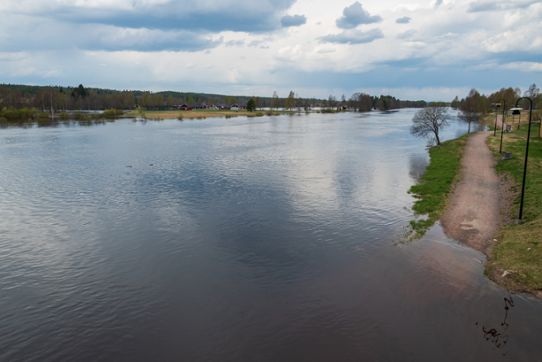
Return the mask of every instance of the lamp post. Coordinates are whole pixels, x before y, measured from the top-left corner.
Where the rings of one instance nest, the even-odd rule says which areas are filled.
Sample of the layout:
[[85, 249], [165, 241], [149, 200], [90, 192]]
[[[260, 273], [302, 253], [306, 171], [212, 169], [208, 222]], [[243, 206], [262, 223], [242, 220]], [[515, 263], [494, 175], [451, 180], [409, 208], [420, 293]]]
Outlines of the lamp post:
[[521, 119], [521, 108], [520, 108], [515, 107], [511, 109], [509, 110], [513, 113], [512, 114], [514, 118], [516, 115], [519, 115], [519, 119], [517, 128], [518, 130], [520, 129]]
[[529, 100], [530, 105], [529, 112], [529, 119], [528, 130], [525, 155], [523, 176], [522, 187], [520, 203], [519, 220], [521, 221], [523, 217], [524, 197], [526, 185], [527, 168], [528, 164], [528, 158], [531, 129], [532, 114], [533, 106], [533, 102], [531, 98], [527, 97], [520, 97], [516, 102], [515, 108], [518, 108], [520, 101], [525, 100]]
[[502, 106], [503, 105], [502, 119], [501, 126], [501, 132], [500, 147], [500, 151], [499, 151], [502, 155], [503, 138], [504, 132], [505, 120], [506, 104], [504, 100], [503, 100]]
[[494, 103], [493, 105], [495, 108], [495, 123], [494, 132], [494, 136], [496, 136], [497, 127], [498, 117], [498, 110], [501, 104], [499, 103]]

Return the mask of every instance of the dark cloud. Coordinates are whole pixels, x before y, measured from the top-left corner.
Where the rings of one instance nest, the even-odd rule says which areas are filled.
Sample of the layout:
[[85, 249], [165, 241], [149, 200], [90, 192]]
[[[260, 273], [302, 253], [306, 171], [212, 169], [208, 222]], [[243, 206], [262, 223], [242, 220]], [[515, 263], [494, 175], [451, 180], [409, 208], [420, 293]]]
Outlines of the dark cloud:
[[397, 19], [396, 18], [396, 23], [401, 24], [406, 24], [410, 23], [412, 19], [410, 17], [404, 16], [406, 17], [401, 17]]
[[233, 0], [225, 2], [218, 0], [210, 0], [203, 2], [195, 0], [176, 1], [172, 0], [157, 4], [150, 1], [122, 0], [111, 5], [95, 6], [89, 6], [82, 2], [72, 4], [58, 0], [43, 1], [33, 0], [27, 0], [24, 7], [15, 9], [22, 14], [46, 17], [67, 22], [100, 24], [111, 25], [124, 28], [140, 28], [170, 30], [185, 30], [197, 32], [204, 31], [210, 32], [231, 31], [259, 32], [276, 30], [281, 27], [281, 18], [296, 0], [264, 0], [258, 1], [257, 6], [251, 0]]
[[95, 50], [118, 51], [123, 50], [146, 51], [185, 51], [192, 52], [212, 48], [222, 43], [222, 39], [213, 40], [212, 38], [201, 34], [185, 31], [140, 31], [139, 29], [132, 33], [128, 32], [121, 36], [113, 37], [107, 34], [102, 34], [102, 36], [88, 39], [86, 43], [81, 44], [81, 47], [90, 50]]
[[468, 10], [470, 12], [482, 12], [491, 11], [508, 10], [526, 8], [530, 6], [535, 4], [540, 3], [540, 0], [527, 0], [505, 1], [494, 1], [481, 0], [470, 3]]
[[384, 37], [383, 32], [379, 29], [371, 29], [373, 30], [365, 31], [356, 30], [350, 31], [344, 31], [338, 34], [330, 34], [326, 36], [320, 38], [320, 41], [329, 43], [344, 44], [358, 44], [369, 43]]
[[[86, 50], [123, 51], [127, 50], [140, 51], [197, 51], [212, 48], [222, 43], [221, 38], [205, 33], [200, 33], [182, 30], [168, 30], [120, 28], [114, 26], [95, 24], [82, 24], [60, 23], [49, 20], [39, 22], [41, 26], [27, 27], [24, 32], [5, 32], [5, 36], [0, 38], [0, 49], [6, 51], [58, 50], [75, 49]], [[20, 17], [16, 17], [3, 23], [7, 30], [17, 27], [17, 23], [25, 23]]]
[[292, 15], [285, 15], [281, 20], [281, 25], [284, 27], [292, 27], [304, 25], [306, 22], [306, 17], [303, 15], [296, 15], [290, 16]]
[[252, 33], [258, 33], [276, 30], [282, 27], [300, 25], [307, 21], [303, 15], [283, 16], [295, 0], [262, 0], [255, 3], [250, 0], [230, 0], [226, 2], [219, 0], [159, 0], [120, 0], [108, 2], [100, 2], [99, 6], [86, 1], [70, 2], [62, 0], [1, 0], [4, 19], [0, 26], [0, 50], [73, 49], [119, 51], [125, 50], [144, 51], [197, 51], [215, 47], [223, 42], [215, 34], [224, 31], [236, 31]]
[[371, 16], [363, 7], [361, 3], [356, 2], [351, 5], [347, 7], [343, 10], [343, 16], [336, 21], [336, 25], [340, 28], [345, 29], [352, 29], [360, 25], [364, 24], [368, 24], [380, 22], [382, 19], [379, 15]]

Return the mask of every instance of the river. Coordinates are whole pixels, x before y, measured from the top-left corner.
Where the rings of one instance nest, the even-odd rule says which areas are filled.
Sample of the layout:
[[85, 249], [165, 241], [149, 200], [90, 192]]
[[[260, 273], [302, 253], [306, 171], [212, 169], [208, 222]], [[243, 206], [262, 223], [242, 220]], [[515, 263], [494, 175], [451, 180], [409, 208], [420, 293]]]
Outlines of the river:
[[[415, 110], [362, 114], [350, 113], [183, 121], [145, 122], [130, 120], [87, 126], [70, 123], [54, 127], [0, 128], [0, 361], [122, 360], [175, 361], [529, 361], [542, 359], [542, 302], [525, 295], [512, 295], [483, 276], [484, 256], [445, 237], [437, 224], [423, 240], [404, 242], [413, 200], [407, 191], [427, 166], [426, 141], [411, 137], [409, 129]], [[466, 125], [454, 120], [443, 136], [451, 139], [467, 131]]]

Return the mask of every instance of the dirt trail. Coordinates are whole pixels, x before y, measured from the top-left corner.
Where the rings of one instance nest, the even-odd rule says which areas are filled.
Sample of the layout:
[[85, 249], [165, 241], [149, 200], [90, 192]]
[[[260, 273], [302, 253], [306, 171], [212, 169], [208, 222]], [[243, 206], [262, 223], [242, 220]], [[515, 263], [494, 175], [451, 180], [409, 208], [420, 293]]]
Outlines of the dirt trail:
[[501, 219], [499, 205], [499, 188], [500, 180], [495, 171], [495, 160], [486, 143], [487, 138], [491, 132], [480, 132], [470, 137], [467, 142], [461, 163], [460, 181], [456, 185], [449, 198], [447, 207], [441, 220], [445, 233], [450, 237], [465, 243], [479, 251], [486, 252], [491, 243], [492, 239], [498, 228]]

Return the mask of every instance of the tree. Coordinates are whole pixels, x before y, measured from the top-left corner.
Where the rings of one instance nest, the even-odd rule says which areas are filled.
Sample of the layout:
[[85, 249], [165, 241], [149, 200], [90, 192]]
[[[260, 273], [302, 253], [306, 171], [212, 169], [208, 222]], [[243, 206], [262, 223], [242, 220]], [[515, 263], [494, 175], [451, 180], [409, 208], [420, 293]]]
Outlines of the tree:
[[437, 145], [441, 144], [439, 135], [442, 128], [448, 126], [448, 119], [449, 119], [446, 107], [427, 107], [417, 112], [413, 118], [413, 124], [410, 131], [414, 135], [418, 137], [423, 137], [434, 136]]
[[289, 110], [293, 108], [295, 104], [295, 95], [294, 91], [290, 91], [290, 92], [287, 99], [286, 100], [285, 104], [285, 108]]
[[358, 100], [358, 107], [357, 107], [359, 112], [368, 112], [372, 110], [374, 105], [373, 104], [373, 97], [367, 94], [361, 93], [358, 97], [357, 102]]
[[272, 107], [273, 109], [277, 109], [279, 105], [279, 99], [278, 95], [276, 91], [273, 92], [272, 101]]
[[459, 106], [460, 102], [458, 96], [456, 96], [451, 103], [451, 107], [454, 109], [457, 109]]
[[466, 99], [462, 101], [459, 107], [461, 111], [460, 119], [468, 123], [468, 134], [471, 130], [471, 126], [472, 122], [478, 122], [481, 114], [485, 111], [486, 107], [487, 99], [483, 96], [476, 90], [472, 89]]
[[480, 113], [474, 112], [462, 111], [460, 115], [459, 116], [460, 119], [465, 122], [468, 123], [468, 132], [470, 135], [471, 129], [471, 124], [474, 122], [479, 122], [480, 117]]
[[246, 108], [248, 112], [254, 112], [256, 109], [256, 102], [254, 98], [250, 98], [252, 99], [249, 99], [246, 105]]
[[337, 102], [335, 96], [331, 95], [329, 95], [328, 100], [328, 107], [331, 108], [336, 108]]
[[530, 85], [527, 91], [525, 91], [525, 96], [529, 97], [534, 100], [538, 95], [540, 91], [540, 90], [536, 85], [535, 83], [534, 83]]

